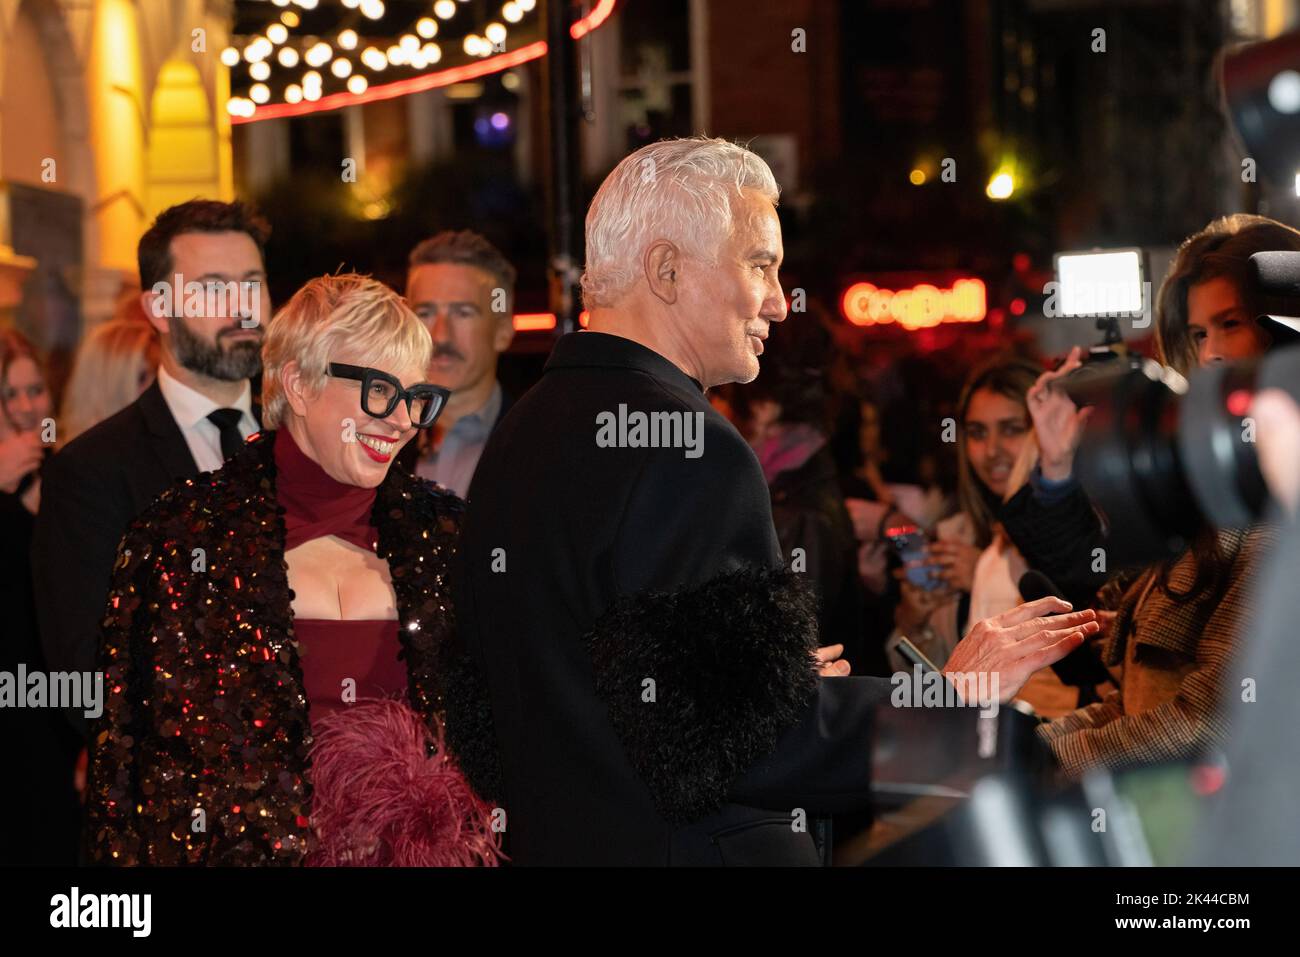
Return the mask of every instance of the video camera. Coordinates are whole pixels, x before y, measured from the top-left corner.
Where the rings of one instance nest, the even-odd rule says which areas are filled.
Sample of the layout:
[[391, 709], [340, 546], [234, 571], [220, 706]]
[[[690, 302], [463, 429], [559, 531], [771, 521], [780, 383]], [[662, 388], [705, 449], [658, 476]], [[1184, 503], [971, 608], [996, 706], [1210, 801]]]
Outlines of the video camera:
[[[1198, 370], [1188, 379], [1150, 360], [1134, 358], [1124, 363], [1091, 363], [1059, 383], [1077, 405], [1094, 407], [1075, 460], [1075, 472], [1108, 527], [1107, 552], [1114, 568], [1145, 564], [1179, 553], [1203, 527], [1240, 528], [1261, 519], [1270, 496], [1259, 470], [1255, 447], [1255, 422], [1247, 415], [1256, 392], [1270, 388], [1284, 389], [1300, 402], [1300, 317], [1269, 314], [1256, 317], [1273, 338], [1273, 348], [1260, 358]], [[1251, 256], [1252, 279], [1266, 299], [1300, 295], [1300, 252], [1266, 252]]]

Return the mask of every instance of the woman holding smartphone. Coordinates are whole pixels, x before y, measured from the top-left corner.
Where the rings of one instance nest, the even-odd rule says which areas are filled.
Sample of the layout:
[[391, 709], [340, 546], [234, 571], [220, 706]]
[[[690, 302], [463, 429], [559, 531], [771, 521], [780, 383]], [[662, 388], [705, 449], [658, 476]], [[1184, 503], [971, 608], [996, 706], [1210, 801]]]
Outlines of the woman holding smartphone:
[[[973, 370], [964, 385], [958, 403], [959, 512], [936, 525], [936, 539], [926, 544], [923, 555], [908, 559], [903, 551], [904, 566], [896, 571], [902, 597], [895, 613], [895, 629], [885, 646], [892, 666], [906, 671], [912, 666], [898, 648], [904, 636], [937, 667], [941, 667], [971, 624], [1021, 604], [1018, 581], [1029, 566], [999, 526], [996, 515], [1003, 502], [1022, 486], [1037, 454], [1026, 395], [1042, 371], [1035, 363], [1023, 358], [1001, 356]], [[1048, 669], [1031, 678], [1019, 696], [1044, 714], [1062, 714], [1074, 707], [1077, 695]], [[906, 545], [914, 536], [896, 535], [895, 540]]]

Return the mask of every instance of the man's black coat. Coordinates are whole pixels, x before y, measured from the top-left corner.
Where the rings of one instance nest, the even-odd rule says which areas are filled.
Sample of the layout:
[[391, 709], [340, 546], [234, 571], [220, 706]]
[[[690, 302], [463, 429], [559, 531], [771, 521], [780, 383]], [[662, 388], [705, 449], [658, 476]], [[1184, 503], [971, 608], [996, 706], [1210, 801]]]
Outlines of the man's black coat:
[[[582, 331], [559, 341], [538, 384], [520, 399], [490, 437], [472, 486], [462, 545], [456, 607], [465, 668], [447, 694], [450, 743], [478, 789], [506, 812], [508, 850], [518, 864], [818, 864], [822, 857], [804, 821], [868, 803], [871, 711], [890, 691], [884, 679], [819, 679], [811, 655], [817, 644], [816, 608], [805, 582], [783, 567], [764, 478], [749, 445], [708, 403], [699, 384], [655, 352], [617, 336]], [[683, 447], [603, 447], [597, 440], [599, 415], [618, 415], [622, 404], [628, 413], [674, 413], [702, 424], [702, 455], [690, 458]]]
[[[32, 568], [42, 645], [49, 668], [56, 671], [91, 671], [95, 667], [101, 621], [119, 541], [132, 520], [177, 479], [197, 476], [198, 467], [156, 381], [131, 405], [81, 435], [48, 460], [42, 474], [42, 499], [33, 539]], [[83, 734], [87, 727], [81, 711], [68, 711], [69, 717]]]

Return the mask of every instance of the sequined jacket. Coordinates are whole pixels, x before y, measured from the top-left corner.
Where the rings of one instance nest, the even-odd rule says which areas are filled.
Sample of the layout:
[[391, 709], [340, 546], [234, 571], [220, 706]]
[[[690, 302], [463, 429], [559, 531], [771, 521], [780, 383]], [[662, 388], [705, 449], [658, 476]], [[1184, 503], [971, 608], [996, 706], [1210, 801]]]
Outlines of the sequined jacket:
[[[97, 863], [169, 865], [300, 865], [315, 843], [308, 821], [312, 792], [308, 757], [312, 736], [293, 626], [285, 553], [284, 510], [276, 503], [273, 431], [253, 438], [223, 469], [175, 484], [132, 524], [120, 544], [102, 629], [99, 668], [105, 672], [104, 712], [92, 730], [87, 825], [89, 857]], [[411, 706], [429, 722], [441, 710], [440, 659], [454, 624], [447, 582], [463, 509], [461, 500], [432, 484], [393, 468], [378, 490], [372, 518], [378, 533], [378, 554], [388, 561], [395, 594]]]

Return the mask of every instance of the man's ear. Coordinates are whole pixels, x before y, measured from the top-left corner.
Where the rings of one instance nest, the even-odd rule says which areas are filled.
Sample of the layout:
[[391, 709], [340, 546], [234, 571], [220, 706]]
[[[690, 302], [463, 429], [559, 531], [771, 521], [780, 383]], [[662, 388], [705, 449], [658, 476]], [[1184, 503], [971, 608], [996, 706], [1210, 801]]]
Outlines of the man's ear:
[[296, 360], [290, 360], [280, 370], [279, 375], [281, 387], [287, 402], [294, 413], [299, 416], [305, 416], [310, 396], [306, 381]]
[[683, 258], [677, 246], [668, 240], [658, 240], [646, 250], [643, 263], [644, 272], [651, 292], [665, 304], [672, 305], [676, 303], [679, 293], [679, 281]]
[[496, 325], [493, 335], [493, 348], [498, 353], [504, 352], [511, 346], [515, 333], [512, 312], [496, 318]]
[[140, 303], [146, 318], [160, 335], [166, 335], [170, 333], [169, 320], [169, 315], [172, 303], [169, 293], [165, 291], [166, 283], [159, 283], [157, 288], [143, 291], [140, 296]]

